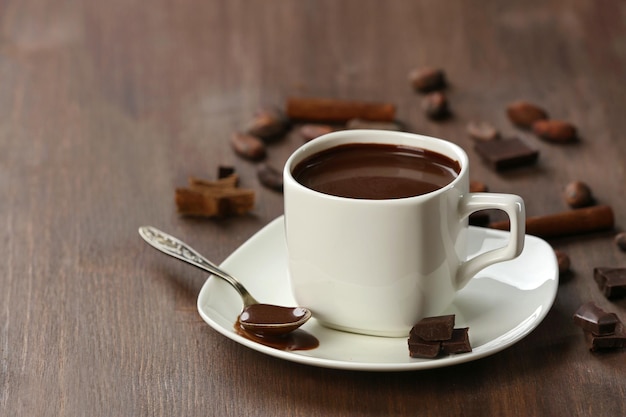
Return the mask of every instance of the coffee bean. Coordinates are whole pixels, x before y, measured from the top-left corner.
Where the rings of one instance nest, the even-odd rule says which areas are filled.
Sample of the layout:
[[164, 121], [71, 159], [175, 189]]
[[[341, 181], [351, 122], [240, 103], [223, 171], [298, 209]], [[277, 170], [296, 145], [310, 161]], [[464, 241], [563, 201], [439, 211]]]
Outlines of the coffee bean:
[[563, 195], [566, 202], [570, 207], [574, 208], [578, 208], [588, 206], [593, 203], [593, 199], [591, 190], [589, 186], [583, 182], [579, 181], [573, 181], [565, 186]]
[[426, 95], [422, 102], [422, 107], [427, 117], [434, 120], [440, 120], [445, 118], [449, 116], [449, 111], [448, 106], [447, 99], [444, 93], [440, 92], [434, 92]]
[[577, 128], [570, 123], [558, 120], [539, 120], [532, 124], [533, 133], [546, 140], [559, 143], [562, 143], [574, 141], [577, 137]]
[[467, 126], [467, 132], [472, 139], [480, 141], [488, 141], [498, 139], [500, 135], [497, 129], [492, 125], [486, 122], [470, 122]]
[[557, 259], [558, 269], [559, 273], [562, 274], [569, 271], [571, 264], [571, 262], [568, 254], [560, 250], [556, 249], [554, 251]]
[[247, 159], [254, 160], [260, 160], [266, 156], [266, 148], [264, 142], [257, 137], [249, 134], [238, 132], [234, 132], [231, 136], [231, 145], [237, 154]]
[[515, 125], [526, 128], [530, 128], [536, 121], [546, 119], [548, 118], [547, 112], [540, 107], [527, 101], [520, 100], [509, 104], [506, 110], [508, 117]]
[[246, 133], [259, 138], [265, 141], [269, 141], [278, 138], [286, 132], [289, 124], [287, 119], [281, 111], [272, 107], [260, 108], [254, 115], [246, 129]]
[[309, 141], [325, 134], [333, 132], [335, 130], [332, 126], [323, 124], [304, 124], [299, 128], [299, 132], [305, 141]]
[[268, 188], [278, 191], [282, 192], [283, 188], [283, 179], [282, 172], [267, 164], [261, 164], [258, 169], [257, 174], [259, 180], [261, 184]]
[[442, 89], [446, 84], [444, 70], [427, 67], [415, 69], [409, 73], [409, 81], [414, 89], [421, 92], [429, 92]]
[[626, 251], [626, 232], [621, 232], [616, 235], [614, 239], [615, 243], [622, 251]]

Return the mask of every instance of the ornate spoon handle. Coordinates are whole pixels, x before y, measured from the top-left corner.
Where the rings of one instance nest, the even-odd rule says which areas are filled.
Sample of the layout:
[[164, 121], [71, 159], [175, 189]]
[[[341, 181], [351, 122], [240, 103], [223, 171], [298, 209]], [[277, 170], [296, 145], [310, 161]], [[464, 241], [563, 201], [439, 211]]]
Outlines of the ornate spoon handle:
[[172, 236], [167, 234], [152, 226], [143, 226], [139, 228], [139, 235], [149, 244], [160, 251], [210, 273], [226, 281], [238, 291], [242, 298], [245, 306], [258, 303], [250, 294], [242, 284], [229, 274], [222, 270], [191, 247], [183, 242]]

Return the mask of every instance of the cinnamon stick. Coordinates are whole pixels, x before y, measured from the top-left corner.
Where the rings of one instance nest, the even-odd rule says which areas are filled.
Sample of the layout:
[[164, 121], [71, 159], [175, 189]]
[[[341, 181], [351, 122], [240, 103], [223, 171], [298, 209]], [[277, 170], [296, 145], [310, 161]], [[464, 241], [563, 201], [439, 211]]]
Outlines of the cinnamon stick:
[[308, 98], [292, 97], [287, 99], [286, 108], [286, 113], [289, 118], [293, 119], [320, 122], [331, 122], [344, 123], [352, 119], [361, 119], [371, 121], [390, 122], [395, 119], [395, 105], [388, 103], [357, 101], [343, 100], [328, 98]]
[[[600, 205], [567, 211], [546, 215], [526, 218], [526, 234], [533, 235], [544, 238], [557, 237], [582, 233], [609, 230], [614, 227], [614, 214], [612, 208], [606, 205]], [[509, 230], [510, 225], [508, 220], [506, 221], [493, 222], [488, 225], [491, 228], [503, 230]]]
[[205, 190], [189, 188], [177, 188], [175, 191], [175, 198], [178, 211], [181, 215], [207, 217], [222, 217], [230, 215], [241, 215], [251, 210], [254, 206], [255, 195], [253, 190], [236, 188], [232, 189], [221, 189]]
[[238, 185], [239, 176], [234, 173], [227, 176], [220, 178], [216, 180], [209, 180], [201, 178], [190, 176], [188, 179], [189, 186], [193, 189], [194, 188], [203, 189], [221, 189], [236, 188]]
[[189, 177], [189, 187], [185, 188], [177, 188], [175, 191], [175, 200], [178, 212], [182, 215], [189, 216], [212, 217], [224, 217], [230, 215], [241, 215], [253, 209], [255, 202], [255, 194], [253, 190], [237, 188], [238, 177], [235, 173], [231, 175], [214, 181], [193, 177]]

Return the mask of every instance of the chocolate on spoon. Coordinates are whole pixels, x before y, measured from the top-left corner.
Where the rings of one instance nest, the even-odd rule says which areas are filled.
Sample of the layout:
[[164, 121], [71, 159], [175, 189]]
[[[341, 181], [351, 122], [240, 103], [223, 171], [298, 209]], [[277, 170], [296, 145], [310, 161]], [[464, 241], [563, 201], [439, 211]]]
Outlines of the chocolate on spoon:
[[259, 303], [247, 290], [242, 284], [229, 274], [222, 270], [185, 243], [151, 226], [143, 226], [139, 228], [139, 233], [144, 240], [155, 248], [166, 254], [188, 263], [210, 273], [214, 276], [221, 278], [234, 287], [241, 296], [244, 306], [242, 311], [238, 318], [239, 325], [244, 329], [255, 334], [276, 336], [288, 334], [303, 325], [311, 316], [310, 310], [302, 307], [288, 307]]

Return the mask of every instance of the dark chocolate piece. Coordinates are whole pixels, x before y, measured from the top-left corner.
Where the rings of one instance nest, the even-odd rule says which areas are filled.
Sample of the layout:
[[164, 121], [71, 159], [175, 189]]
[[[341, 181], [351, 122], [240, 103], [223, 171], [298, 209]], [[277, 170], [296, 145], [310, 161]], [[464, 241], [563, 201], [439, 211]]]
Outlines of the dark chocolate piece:
[[626, 295], [626, 268], [615, 268], [599, 267], [594, 269], [594, 278], [601, 290], [607, 298], [611, 299], [625, 297]]
[[441, 342], [437, 341], [427, 341], [423, 340], [416, 336], [411, 336], [408, 341], [409, 353], [412, 358], [424, 358], [431, 359], [435, 358], [439, 355], [441, 346]]
[[585, 332], [585, 336], [588, 346], [591, 351], [622, 348], [626, 347], [626, 330], [623, 325], [620, 323], [616, 326], [614, 334], [604, 335], [595, 335], [590, 332]]
[[607, 312], [600, 308], [593, 302], [587, 302], [578, 308], [573, 317], [574, 323], [587, 332], [589, 332], [595, 335], [606, 335], [614, 333], [619, 320], [616, 314]]
[[446, 354], [453, 354], [471, 352], [472, 350], [471, 345], [469, 339], [469, 328], [468, 327], [464, 328], [457, 328], [453, 330], [450, 340], [442, 341], [441, 348], [442, 352]]
[[425, 341], [436, 341], [449, 340], [452, 336], [453, 328], [454, 330], [455, 315], [445, 315], [441, 316], [437, 316], [424, 318], [414, 325], [410, 332], [410, 337], [417, 337]]
[[409, 352], [410, 356], [414, 358], [427, 358], [432, 359], [437, 357], [441, 354], [453, 354], [471, 352], [472, 348], [469, 339], [469, 327], [461, 328], [454, 328], [455, 318], [454, 314], [435, 316], [424, 318], [414, 325], [410, 332], [408, 340]]
[[235, 174], [235, 168], [232, 166], [219, 165], [221, 166], [218, 166], [218, 179], [221, 179], [229, 177]]
[[511, 138], [511, 139], [480, 142], [475, 144], [475, 150], [487, 163], [497, 170], [502, 170], [521, 166], [534, 164], [537, 160], [539, 155], [539, 151], [532, 148], [519, 138]]

